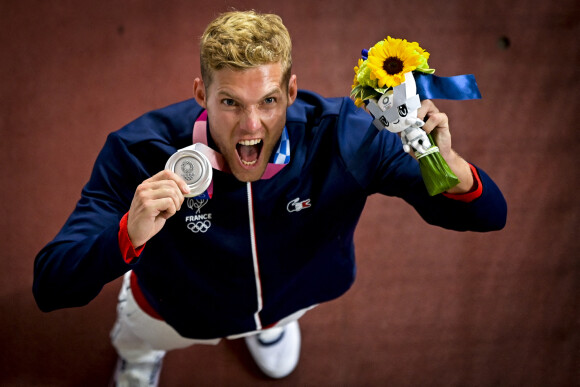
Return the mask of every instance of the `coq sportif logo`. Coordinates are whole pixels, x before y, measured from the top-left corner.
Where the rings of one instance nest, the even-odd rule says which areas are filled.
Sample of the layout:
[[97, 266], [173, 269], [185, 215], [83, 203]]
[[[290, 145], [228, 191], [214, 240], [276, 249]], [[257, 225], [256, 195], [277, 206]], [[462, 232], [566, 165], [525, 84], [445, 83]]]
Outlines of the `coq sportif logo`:
[[290, 212], [297, 212], [307, 208], [311, 207], [310, 200], [311, 199], [307, 199], [300, 201], [300, 198], [296, 198], [292, 200], [287, 204], [287, 211]]

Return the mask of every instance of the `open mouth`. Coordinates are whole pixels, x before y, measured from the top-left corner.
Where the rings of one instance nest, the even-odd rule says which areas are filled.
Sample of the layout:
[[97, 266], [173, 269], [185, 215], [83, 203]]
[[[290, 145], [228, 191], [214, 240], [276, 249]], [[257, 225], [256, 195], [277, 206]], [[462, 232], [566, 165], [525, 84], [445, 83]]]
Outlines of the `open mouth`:
[[240, 141], [236, 144], [236, 148], [240, 161], [246, 166], [251, 166], [256, 164], [259, 158], [262, 149], [263, 143], [261, 139], [253, 139], [251, 140], [244, 140]]

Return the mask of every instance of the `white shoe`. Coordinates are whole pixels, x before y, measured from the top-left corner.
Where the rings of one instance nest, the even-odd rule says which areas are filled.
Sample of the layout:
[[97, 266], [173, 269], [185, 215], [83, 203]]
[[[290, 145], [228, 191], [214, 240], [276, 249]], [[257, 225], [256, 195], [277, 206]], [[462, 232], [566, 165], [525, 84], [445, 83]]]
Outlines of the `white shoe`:
[[152, 362], [131, 363], [119, 357], [117, 363], [114, 375], [114, 386], [119, 387], [157, 387], [163, 360], [163, 356], [159, 356]]
[[301, 338], [299, 326], [296, 320], [282, 327], [277, 327], [266, 330], [256, 335], [250, 336], [245, 338], [246, 344], [251, 354], [258, 366], [267, 376], [277, 379], [283, 378], [289, 375], [297, 366], [300, 354]]

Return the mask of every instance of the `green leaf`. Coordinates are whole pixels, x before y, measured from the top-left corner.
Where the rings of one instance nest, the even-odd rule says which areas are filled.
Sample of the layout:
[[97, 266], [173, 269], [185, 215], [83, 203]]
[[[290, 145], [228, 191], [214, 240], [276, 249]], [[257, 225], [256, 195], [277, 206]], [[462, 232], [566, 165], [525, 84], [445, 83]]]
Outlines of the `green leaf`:
[[435, 69], [429, 69], [431, 68], [422, 69], [418, 68], [414, 71], [418, 71], [426, 74], [431, 74], [435, 73]]
[[[446, 191], [455, 186], [460, 182], [456, 175], [451, 170], [446, 162], [438, 151], [420, 158], [419, 161], [420, 170], [426, 187], [429, 194], [433, 196]], [[433, 144], [435, 143], [431, 135], [427, 135]]]
[[361, 99], [364, 100], [376, 97], [378, 93], [373, 89], [371, 88], [366, 87], [362, 89], [361, 94]]
[[363, 87], [360, 84], [353, 88], [350, 94], [351, 97], [356, 97]]

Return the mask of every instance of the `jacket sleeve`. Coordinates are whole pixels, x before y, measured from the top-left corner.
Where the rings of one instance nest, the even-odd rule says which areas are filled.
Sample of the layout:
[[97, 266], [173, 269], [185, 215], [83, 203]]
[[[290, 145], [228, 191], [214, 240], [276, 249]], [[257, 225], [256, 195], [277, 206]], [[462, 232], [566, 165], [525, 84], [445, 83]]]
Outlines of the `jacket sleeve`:
[[421, 217], [430, 224], [458, 231], [492, 231], [501, 229], [505, 226], [507, 215], [507, 204], [500, 190], [491, 178], [482, 169], [474, 166], [482, 184], [481, 196], [469, 202], [464, 202], [441, 194], [433, 196], [429, 195], [423, 181], [418, 162], [404, 151], [398, 135], [384, 130], [378, 131], [372, 124], [368, 114], [361, 109], [354, 110], [352, 104], [348, 100], [342, 110], [339, 125], [339, 141], [342, 155], [349, 171], [369, 195], [377, 193], [401, 198], [414, 207]]
[[500, 190], [493, 180], [481, 169], [474, 165], [481, 182], [481, 195], [473, 201], [467, 202], [459, 201], [441, 194], [433, 196], [429, 195], [424, 184], [417, 161], [403, 151], [398, 138], [394, 134], [390, 133], [392, 140], [385, 140], [392, 143], [382, 148], [384, 162], [377, 171], [378, 181], [376, 187], [377, 191], [384, 194], [401, 198], [414, 207], [419, 214], [427, 223], [456, 231], [476, 231], [480, 232], [501, 230], [505, 225], [507, 217], [507, 204]]
[[129, 152], [125, 144], [115, 132], [109, 136], [95, 164], [90, 180], [83, 189], [81, 197], [75, 209], [53, 241], [41, 250], [35, 259], [33, 293], [39, 308], [43, 311], [50, 311], [55, 309], [85, 305], [97, 295], [105, 284], [117, 278], [130, 269], [131, 265], [125, 262], [121, 253], [118, 238], [120, 220], [129, 208], [136, 186], [147, 177], [145, 171]]

